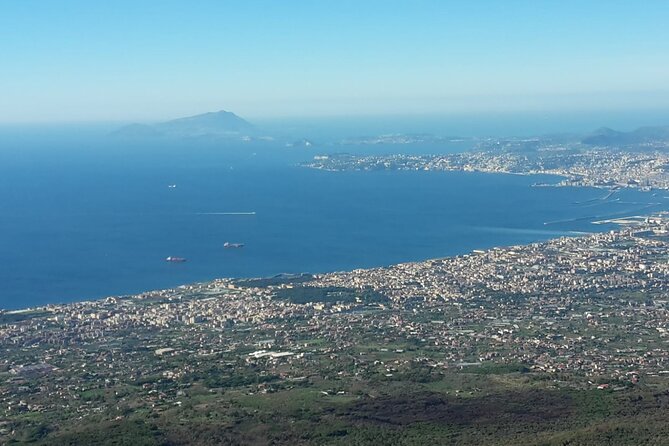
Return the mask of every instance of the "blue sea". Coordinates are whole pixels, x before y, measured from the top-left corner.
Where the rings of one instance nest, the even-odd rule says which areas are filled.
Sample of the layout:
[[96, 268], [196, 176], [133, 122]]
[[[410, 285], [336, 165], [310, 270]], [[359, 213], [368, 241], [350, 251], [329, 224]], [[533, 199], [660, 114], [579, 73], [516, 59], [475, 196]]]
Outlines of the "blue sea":
[[[300, 150], [254, 144], [226, 146], [210, 141], [136, 145], [110, 141], [90, 143], [84, 139], [65, 142], [45, 139], [29, 144], [6, 142], [0, 153], [0, 308], [9, 309], [135, 293], [223, 277], [258, 277], [281, 273], [322, 272], [362, 268], [462, 254], [477, 249], [533, 242], [559, 236], [612, 229], [607, 225], [593, 225], [591, 221], [667, 209], [667, 198], [660, 194], [624, 191], [603, 202], [606, 192], [598, 189], [532, 187], [533, 183], [552, 180], [546, 177], [452, 172], [324, 172], [297, 167], [299, 162], [310, 159], [320, 149]], [[177, 264], [165, 262], [167, 256], [185, 257], [189, 261]], [[245, 243], [242, 249], [224, 249], [224, 242]]]

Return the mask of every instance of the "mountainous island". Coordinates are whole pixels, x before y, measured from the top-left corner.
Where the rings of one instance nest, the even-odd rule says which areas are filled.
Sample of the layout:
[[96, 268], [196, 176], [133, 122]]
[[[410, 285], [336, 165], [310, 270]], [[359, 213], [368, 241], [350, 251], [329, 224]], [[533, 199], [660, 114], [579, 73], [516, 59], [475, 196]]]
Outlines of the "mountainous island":
[[217, 112], [211, 112], [167, 121], [154, 124], [142, 124], [136, 123], [125, 126], [113, 132], [111, 136], [127, 138], [154, 138], [159, 137], [178, 138], [211, 137], [238, 139], [246, 139], [259, 136], [259, 131], [254, 125], [233, 113], [222, 110]]

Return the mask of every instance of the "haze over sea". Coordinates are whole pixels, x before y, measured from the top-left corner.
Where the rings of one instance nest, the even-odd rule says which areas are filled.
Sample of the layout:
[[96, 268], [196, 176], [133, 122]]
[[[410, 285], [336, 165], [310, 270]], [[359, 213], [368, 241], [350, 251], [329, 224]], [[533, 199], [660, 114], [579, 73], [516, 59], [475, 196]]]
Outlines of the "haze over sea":
[[[86, 138], [39, 138], [27, 143], [15, 134], [5, 138], [0, 153], [0, 279], [0, 308], [11, 309], [134, 293], [223, 277], [255, 277], [284, 273], [321, 272], [362, 268], [461, 254], [477, 249], [539, 241], [558, 236], [611, 229], [606, 225], [592, 225], [592, 220], [650, 212], [668, 208], [665, 194], [621, 190], [609, 201], [591, 201], [608, 193], [598, 189], [530, 187], [535, 183], [551, 180], [545, 177], [453, 172], [324, 172], [297, 167], [298, 163], [333, 148], [285, 149], [254, 143], [223, 147], [220, 143], [205, 141], [136, 145], [108, 140], [93, 142]], [[165, 263], [166, 256], [183, 256], [189, 261], [179, 264]], [[245, 243], [242, 249], [224, 249], [224, 242]], [[394, 153], [398, 147], [374, 148]], [[426, 148], [401, 147], [419, 152]], [[228, 213], [256, 213], [248, 215], [224, 215]]]

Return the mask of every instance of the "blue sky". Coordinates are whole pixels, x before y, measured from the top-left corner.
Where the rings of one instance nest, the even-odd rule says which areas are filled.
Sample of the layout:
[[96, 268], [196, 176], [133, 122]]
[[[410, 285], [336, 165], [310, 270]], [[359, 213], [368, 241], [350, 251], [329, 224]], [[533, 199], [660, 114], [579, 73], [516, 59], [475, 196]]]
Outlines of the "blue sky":
[[454, 113], [492, 111], [635, 109], [669, 108], [669, 2], [664, 0], [624, 1], [539, 1], [358, 0], [192, 1], [108, 0], [88, 1], [4, 0], [0, 7], [0, 122], [33, 122], [157, 120], [225, 108], [247, 117]]

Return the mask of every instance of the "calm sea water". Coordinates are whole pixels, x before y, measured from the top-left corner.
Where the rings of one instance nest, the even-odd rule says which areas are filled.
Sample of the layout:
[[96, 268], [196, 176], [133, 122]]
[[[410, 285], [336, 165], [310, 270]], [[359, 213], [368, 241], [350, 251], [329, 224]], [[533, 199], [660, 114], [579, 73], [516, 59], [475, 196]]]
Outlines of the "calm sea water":
[[[222, 148], [213, 144], [141, 147], [112, 144], [66, 146], [42, 143], [33, 147], [10, 147], [0, 152], [0, 308], [14, 308], [132, 293], [221, 277], [267, 276], [279, 273], [321, 272], [383, 265], [465, 253], [473, 249], [532, 242], [581, 231], [605, 230], [609, 227], [593, 225], [592, 220], [666, 208], [667, 199], [659, 194], [625, 191], [606, 202], [592, 200], [607, 195], [601, 190], [582, 188], [535, 188], [530, 185], [547, 178], [467, 173], [393, 172], [324, 172], [295, 167], [298, 161], [312, 157], [313, 153], [269, 150], [262, 147]], [[168, 255], [188, 258], [187, 263], [171, 264], [164, 260]], [[243, 249], [223, 249], [226, 241], [246, 244]], [[226, 215], [222, 213], [256, 213], [251, 215]]]

